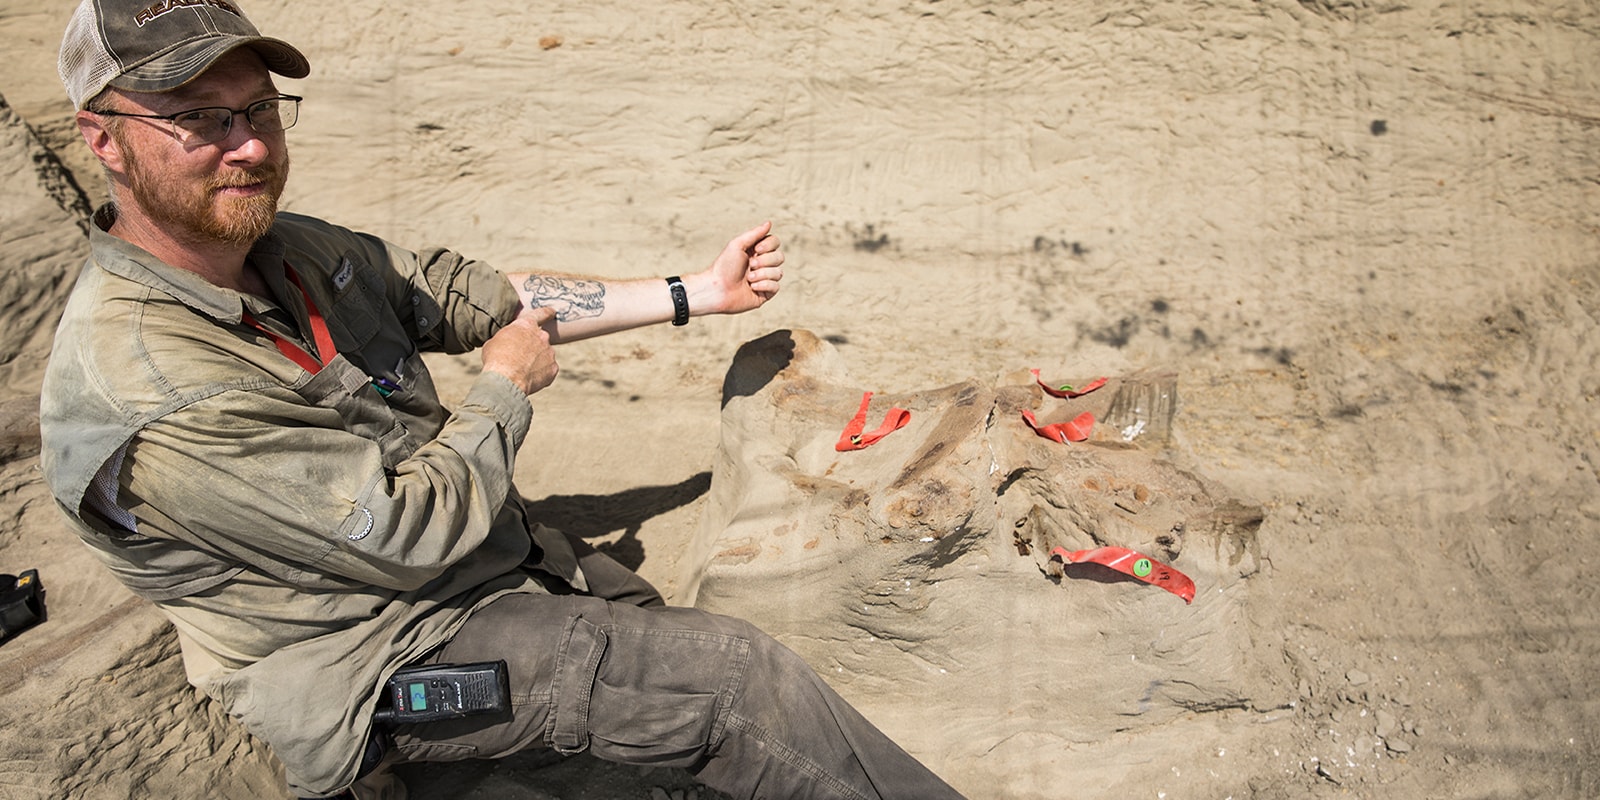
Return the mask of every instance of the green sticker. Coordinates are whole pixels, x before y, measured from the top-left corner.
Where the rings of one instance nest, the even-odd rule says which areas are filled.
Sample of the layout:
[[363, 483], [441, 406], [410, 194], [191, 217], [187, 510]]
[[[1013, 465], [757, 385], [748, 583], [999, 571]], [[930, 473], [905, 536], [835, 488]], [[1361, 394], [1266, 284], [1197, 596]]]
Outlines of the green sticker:
[[1153, 568], [1152, 562], [1146, 558], [1141, 558], [1136, 560], [1133, 566], [1133, 574], [1138, 577], [1142, 578], [1147, 576], [1152, 572]]

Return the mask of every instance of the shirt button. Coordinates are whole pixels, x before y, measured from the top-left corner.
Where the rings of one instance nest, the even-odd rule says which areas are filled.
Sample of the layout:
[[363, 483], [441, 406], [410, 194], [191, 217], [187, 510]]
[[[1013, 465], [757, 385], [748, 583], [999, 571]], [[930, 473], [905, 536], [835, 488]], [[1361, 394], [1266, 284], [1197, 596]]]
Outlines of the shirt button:
[[429, 326], [429, 321], [427, 317], [423, 316], [418, 318], [418, 323], [420, 327], [425, 328]]
[[419, 295], [413, 295], [411, 298], [411, 304], [415, 306], [420, 305], [421, 301]]

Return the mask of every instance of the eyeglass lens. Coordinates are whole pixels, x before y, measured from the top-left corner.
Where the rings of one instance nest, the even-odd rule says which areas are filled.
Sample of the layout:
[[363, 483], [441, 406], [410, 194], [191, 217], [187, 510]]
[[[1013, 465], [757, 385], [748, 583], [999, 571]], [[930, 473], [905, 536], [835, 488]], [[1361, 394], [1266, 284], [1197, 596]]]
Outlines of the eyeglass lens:
[[296, 123], [298, 114], [298, 101], [290, 98], [273, 98], [252, 104], [241, 112], [223, 108], [206, 108], [193, 110], [173, 118], [173, 122], [191, 137], [206, 143], [219, 141], [229, 134], [235, 113], [243, 113], [254, 131], [261, 133], [274, 133], [290, 128]]

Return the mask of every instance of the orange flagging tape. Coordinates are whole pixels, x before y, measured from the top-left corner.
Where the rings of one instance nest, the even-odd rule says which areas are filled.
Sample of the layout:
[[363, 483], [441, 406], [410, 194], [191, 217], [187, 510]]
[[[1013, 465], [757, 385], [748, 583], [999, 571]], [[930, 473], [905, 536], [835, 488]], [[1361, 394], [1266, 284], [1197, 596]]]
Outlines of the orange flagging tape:
[[1040, 376], [1040, 370], [1032, 368], [1031, 372], [1040, 386], [1046, 393], [1059, 398], [1075, 398], [1089, 393], [1106, 385], [1107, 381], [1105, 377], [1098, 378], [1081, 388], [1075, 388], [1070, 385], [1062, 385], [1058, 388], [1044, 382]]
[[889, 409], [882, 425], [873, 431], [863, 433], [867, 413], [873, 392], [864, 392], [858, 412], [846, 427], [836, 445], [836, 451], [842, 452], [862, 449], [875, 443], [889, 434], [909, 423], [910, 411], [896, 407]]
[[1024, 409], [1021, 413], [1025, 422], [1040, 436], [1060, 443], [1086, 441], [1092, 433], [1095, 420], [1092, 413], [1086, 412], [1069, 421], [1040, 426], [1030, 410]]
[[1192, 603], [1196, 593], [1194, 582], [1181, 572], [1130, 549], [1122, 547], [1108, 546], [1094, 549], [1069, 552], [1059, 546], [1050, 551], [1052, 556], [1061, 558], [1064, 564], [1093, 563], [1102, 565], [1131, 576], [1139, 580], [1159, 587], [1180, 597], [1187, 603]]
[[[1021, 411], [1024, 420], [1039, 436], [1062, 443], [1086, 441], [1092, 433], [1095, 419], [1092, 413], [1085, 412], [1069, 421], [1040, 426], [1030, 409]], [[1069, 385], [1054, 387], [1044, 382], [1040, 376], [1040, 369], [1030, 369], [1031, 373], [1040, 387], [1049, 395], [1060, 398], [1076, 398], [1094, 391], [1106, 385], [1107, 379], [1103, 377], [1098, 378], [1081, 388], [1075, 388]]]

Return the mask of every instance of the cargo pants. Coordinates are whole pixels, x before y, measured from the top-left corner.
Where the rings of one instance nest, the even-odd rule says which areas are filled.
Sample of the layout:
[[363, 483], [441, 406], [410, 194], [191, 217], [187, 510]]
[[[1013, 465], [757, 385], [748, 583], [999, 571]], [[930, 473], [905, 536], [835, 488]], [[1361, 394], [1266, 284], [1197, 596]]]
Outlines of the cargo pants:
[[685, 768], [703, 783], [737, 798], [885, 800], [940, 800], [962, 796], [890, 740], [843, 699], [792, 651], [743, 620], [665, 604], [654, 588], [632, 571], [577, 540], [573, 541], [590, 593], [519, 594], [502, 597], [473, 615], [451, 641], [426, 660], [435, 664], [507, 660], [513, 706], [510, 715], [398, 726], [392, 731], [393, 757], [412, 762], [501, 757], [536, 747], [569, 754], [587, 751], [596, 757], [626, 764]]

